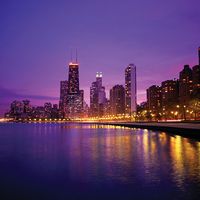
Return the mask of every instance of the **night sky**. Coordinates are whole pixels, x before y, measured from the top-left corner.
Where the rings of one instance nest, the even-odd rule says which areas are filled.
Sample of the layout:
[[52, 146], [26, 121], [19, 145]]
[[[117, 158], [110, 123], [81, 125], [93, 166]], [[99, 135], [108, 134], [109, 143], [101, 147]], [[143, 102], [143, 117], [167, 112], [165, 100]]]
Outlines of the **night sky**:
[[197, 64], [197, 49], [200, 45], [200, 0], [194, 0], [78, 0], [52, 1], [50, 0], [0, 0], [0, 115], [8, 109], [10, 104], [13, 100], [30, 99], [33, 105], [40, 105], [47, 101], [54, 103], [58, 103], [59, 93], [59, 81], [68, 79], [68, 64], [70, 60], [70, 53], [71, 49], [78, 49], [78, 58], [80, 65], [80, 86], [85, 92], [85, 99], [89, 104], [89, 89], [91, 82], [95, 80], [95, 73], [99, 71], [103, 72], [103, 83], [107, 91], [116, 84], [124, 84], [124, 69], [130, 63], [134, 63], [137, 67], [138, 98], [138, 102], [143, 102], [146, 98], [146, 88], [154, 84], [160, 84], [161, 81], [178, 77], [178, 73], [182, 68], [184, 64], [189, 64], [192, 66]]

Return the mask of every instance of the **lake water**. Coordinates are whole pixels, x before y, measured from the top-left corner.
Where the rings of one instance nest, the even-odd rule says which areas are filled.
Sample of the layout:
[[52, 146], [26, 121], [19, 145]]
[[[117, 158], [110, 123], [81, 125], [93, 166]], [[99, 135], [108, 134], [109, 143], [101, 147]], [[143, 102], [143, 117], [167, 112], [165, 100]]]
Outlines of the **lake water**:
[[200, 191], [200, 142], [178, 136], [170, 135], [163, 132], [157, 132], [140, 129], [133, 129], [111, 126], [79, 124], [67, 124], [33, 123], [29, 124], [17, 123], [7, 123], [5, 124], [0, 124], [0, 199], [12, 199], [41, 200], [48, 199], [57, 200], [90, 199], [94, 200], [99, 199], [119, 199], [123, 200], [134, 199], [138, 200], [143, 199], [160, 199], [164, 200], [179, 199], [199, 199]]

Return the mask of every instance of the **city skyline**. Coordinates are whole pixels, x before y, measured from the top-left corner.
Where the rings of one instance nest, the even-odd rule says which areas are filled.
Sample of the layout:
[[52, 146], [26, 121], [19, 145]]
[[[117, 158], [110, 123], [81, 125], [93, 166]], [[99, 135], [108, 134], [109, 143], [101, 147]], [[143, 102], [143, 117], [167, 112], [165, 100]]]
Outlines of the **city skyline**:
[[[199, 63], [195, 56], [199, 43], [199, 38], [200, 28], [198, 24], [198, 19], [200, 15], [198, 11], [199, 2], [195, 0], [189, 2], [176, 0], [178, 1], [166, 2], [155, 1], [152, 5], [148, 2], [131, 1], [107, 2], [105, 7], [103, 1], [82, 4], [80, 1], [78, 7], [76, 2], [60, 2], [60, 4], [49, 3], [48, 6], [44, 3], [21, 1], [17, 3], [10, 3], [6, 2], [2, 3], [1, 10], [2, 22], [0, 27], [1, 55], [1, 78], [0, 85], [1, 102], [0, 109], [1, 115], [6, 111], [10, 103], [15, 99], [31, 99], [34, 105], [40, 105], [47, 101], [58, 102], [59, 98], [59, 80], [65, 80], [67, 72], [66, 68], [67, 63], [70, 59], [70, 50], [77, 47], [80, 61], [80, 84], [84, 90], [87, 103], [89, 103], [89, 88], [92, 80], [97, 71], [102, 71], [104, 75], [104, 81], [107, 94], [112, 87], [116, 84], [124, 84], [123, 70], [126, 65], [132, 62], [138, 66], [138, 102], [143, 102], [146, 98], [146, 89], [153, 84], [159, 84], [162, 80], [166, 80], [178, 77], [178, 73], [186, 63], [193, 66]], [[48, 8], [48, 12], [42, 12]], [[72, 8], [76, 8], [75, 14]], [[121, 81], [116, 83], [116, 79]], [[90, 16], [95, 15], [94, 19]]]
[[[199, 69], [200, 65], [196, 64], [195, 66], [185, 65], [182, 71], [179, 72], [179, 78], [173, 78], [161, 81], [160, 86], [154, 84], [146, 88], [146, 99], [142, 102], [137, 102], [137, 80], [136, 65], [132, 63], [125, 68], [124, 73], [124, 84], [116, 83], [110, 90], [108, 95], [106, 95], [106, 90], [102, 83], [103, 83], [103, 76], [102, 72], [96, 72], [96, 81], [91, 83], [90, 92], [90, 107], [85, 100], [84, 95], [85, 91], [80, 89], [79, 78], [79, 63], [77, 57], [77, 49], [76, 51], [76, 57], [75, 62], [71, 53], [71, 59], [68, 65], [68, 80], [60, 80], [60, 90], [59, 101], [53, 104], [50, 102], [44, 102], [43, 106], [39, 105], [35, 106], [30, 104], [30, 100], [26, 98], [13, 100], [10, 104], [10, 111], [3, 113], [8, 117], [8, 113], [12, 112], [11, 116], [15, 116], [15, 112], [23, 114], [22, 118], [31, 117], [29, 114], [39, 116], [43, 118], [50, 118], [47, 116], [55, 116], [55, 118], [67, 118], [69, 119], [93, 117], [103, 117], [107, 115], [112, 115], [125, 114], [131, 116], [137, 114], [138, 111], [147, 109], [152, 112], [160, 113], [160, 109], [171, 109], [173, 105], [189, 105], [190, 101], [194, 100], [199, 97]], [[198, 48], [198, 60], [200, 60], [200, 48]], [[29, 109], [29, 112], [24, 111]], [[17, 110], [13, 112], [12, 109]]]
[[[80, 90], [79, 77], [79, 65], [76, 54], [76, 61], [71, 60], [68, 66], [68, 79], [60, 81], [60, 97], [59, 104], [53, 104], [45, 101], [44, 106], [34, 106], [30, 104], [30, 100], [25, 100], [21, 101], [15, 100], [10, 104], [10, 110], [4, 114], [6, 118], [13, 118], [17, 120], [53, 120], [119, 120], [117, 119], [125, 120], [130, 119], [135, 121], [140, 120], [160, 120], [185, 119], [189, 116], [189, 119], [197, 119], [199, 116], [200, 81], [200, 65], [196, 65], [191, 67], [188, 65], [184, 65], [182, 70], [179, 73], [179, 79], [173, 79], [164, 80], [158, 85], [151, 85], [146, 90], [146, 101], [139, 104], [137, 102], [137, 69], [135, 63], [128, 64], [124, 71], [124, 84], [119, 84], [117, 83], [111, 88], [108, 97], [105, 92], [105, 86], [103, 86], [103, 76], [102, 72], [96, 72], [96, 81], [91, 83], [90, 92], [90, 106], [87, 105], [84, 98], [84, 90]], [[199, 48], [198, 49], [198, 59], [200, 59]]]

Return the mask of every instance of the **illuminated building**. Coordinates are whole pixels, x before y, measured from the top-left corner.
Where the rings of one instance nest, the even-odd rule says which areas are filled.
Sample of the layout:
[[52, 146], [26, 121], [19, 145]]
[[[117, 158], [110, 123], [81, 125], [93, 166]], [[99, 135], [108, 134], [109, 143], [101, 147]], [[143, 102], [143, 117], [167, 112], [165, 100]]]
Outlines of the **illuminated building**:
[[9, 116], [12, 117], [16, 117], [14, 118], [21, 117], [22, 114], [24, 110], [24, 106], [22, 102], [20, 101], [16, 101], [16, 100], [12, 102], [10, 108]]
[[83, 94], [84, 96], [83, 90], [79, 90], [79, 66], [77, 62], [77, 61], [75, 62], [70, 62], [69, 65], [69, 69], [68, 88], [67, 98], [66, 112], [66, 116], [72, 118], [81, 117], [83, 113]]
[[102, 74], [101, 72], [97, 72], [96, 75], [96, 81], [92, 83], [91, 87], [90, 88], [90, 104], [91, 116], [102, 116], [104, 113], [104, 107], [106, 100], [105, 86], [104, 88], [102, 85]]
[[102, 87], [102, 72], [98, 72], [97, 71], [96, 76], [97, 87], [100, 88]]
[[178, 104], [179, 92], [179, 81], [177, 80], [166, 80], [168, 81], [164, 81], [161, 83], [162, 95], [162, 105], [163, 109], [166, 109], [167, 110], [177, 104]]
[[65, 81], [60, 81], [60, 99], [59, 103], [60, 117], [65, 117], [67, 110], [67, 102], [68, 86], [68, 82], [67, 80]]
[[200, 65], [197, 65], [192, 68], [193, 86], [193, 96], [192, 94], [193, 98], [195, 98], [200, 99]]
[[69, 85], [68, 84], [69, 89], [68, 87], [69, 94], [78, 94], [79, 92], [79, 66], [77, 62], [70, 62], [69, 65], [69, 70], [68, 83]]
[[83, 101], [82, 96], [84, 96], [80, 93], [76, 94], [68, 94], [67, 99], [67, 117], [72, 118], [81, 117], [83, 109]]
[[190, 65], [185, 65], [183, 70], [180, 72], [179, 77], [179, 98], [180, 98], [179, 100], [181, 105], [187, 105], [191, 99], [193, 90], [192, 72], [192, 69], [188, 66]]
[[162, 92], [161, 87], [154, 85], [150, 87], [147, 90], [147, 101], [148, 109], [152, 111], [153, 112], [157, 112], [161, 109], [162, 103]]
[[137, 97], [136, 74], [136, 66], [133, 64], [129, 64], [129, 65], [125, 70], [125, 107], [126, 113], [130, 114], [136, 112], [137, 108]]
[[52, 108], [52, 104], [49, 102], [48, 102], [44, 103], [45, 119], [46, 118], [50, 118], [51, 116]]
[[30, 101], [28, 100], [23, 100], [24, 110], [23, 108], [23, 113], [27, 113], [27, 114], [31, 112], [31, 108]]
[[59, 118], [59, 113], [58, 104], [53, 104], [53, 106], [51, 110], [51, 118]]
[[120, 114], [126, 113], [125, 112], [125, 90], [123, 86], [124, 85], [115, 85], [110, 91], [110, 101], [111, 111], [113, 115]]
[[104, 116], [105, 115], [111, 115], [112, 114], [111, 109], [110, 100], [106, 99], [103, 109]]
[[98, 91], [97, 82], [92, 82], [92, 84], [90, 88], [90, 115], [93, 116], [97, 116], [98, 114]]

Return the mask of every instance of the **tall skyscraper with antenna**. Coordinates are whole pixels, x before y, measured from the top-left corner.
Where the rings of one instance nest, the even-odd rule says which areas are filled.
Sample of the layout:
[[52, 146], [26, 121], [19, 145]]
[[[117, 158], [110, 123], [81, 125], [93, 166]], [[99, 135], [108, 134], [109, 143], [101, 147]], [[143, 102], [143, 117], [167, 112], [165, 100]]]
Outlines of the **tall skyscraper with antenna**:
[[66, 105], [66, 111], [64, 116], [67, 117], [72, 118], [81, 117], [83, 110], [83, 103], [84, 91], [79, 89], [79, 67], [77, 55], [77, 49], [76, 52], [76, 57], [74, 62], [72, 52], [71, 53], [71, 60], [69, 63], [68, 68], [68, 72], [67, 91], [67, 95], [66, 100], [64, 99], [63, 101], [65, 102], [62, 104]]

